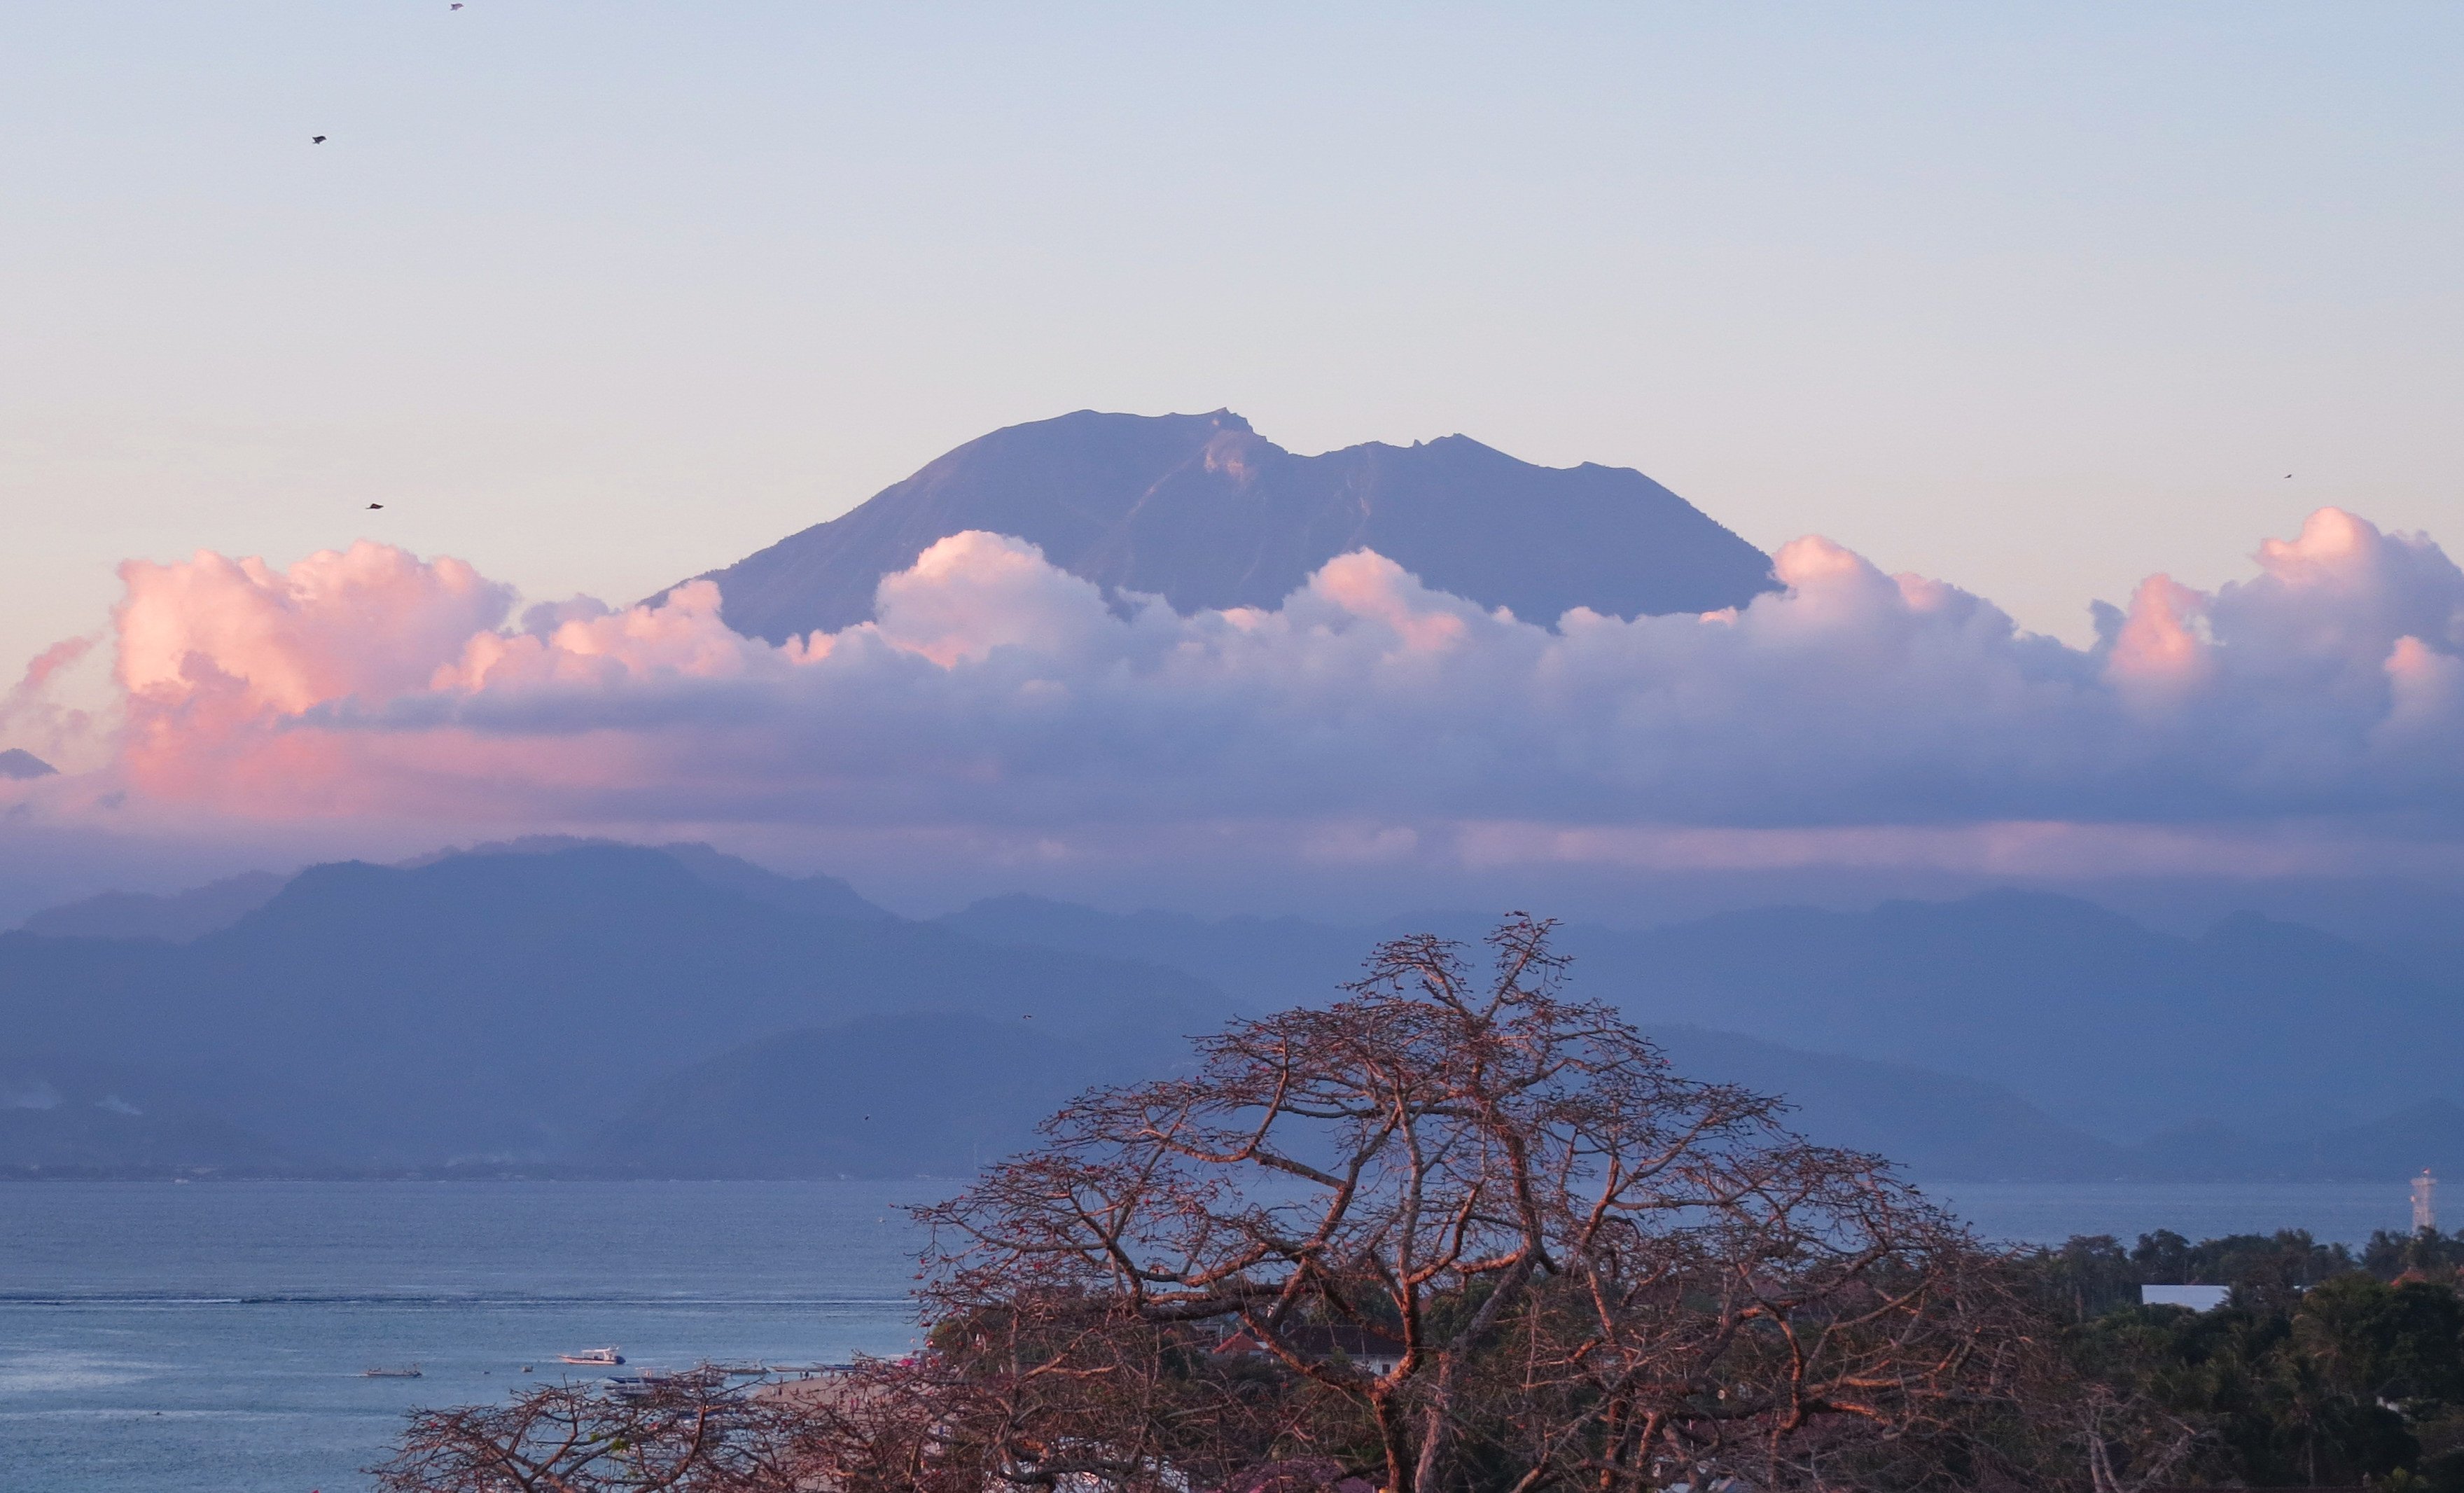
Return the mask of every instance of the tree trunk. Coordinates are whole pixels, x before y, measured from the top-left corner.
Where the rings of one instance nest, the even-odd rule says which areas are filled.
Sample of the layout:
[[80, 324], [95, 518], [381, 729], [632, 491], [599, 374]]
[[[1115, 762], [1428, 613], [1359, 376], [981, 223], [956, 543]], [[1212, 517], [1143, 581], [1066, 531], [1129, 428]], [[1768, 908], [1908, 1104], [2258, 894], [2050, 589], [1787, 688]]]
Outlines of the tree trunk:
[[1435, 1493], [1443, 1486], [1442, 1463], [1450, 1444], [1452, 1410], [1458, 1367], [1458, 1357], [1452, 1352], [1441, 1354], [1425, 1418], [1425, 1424], [1415, 1470], [1415, 1493]]
[[1402, 1416], [1397, 1412], [1390, 1395], [1379, 1395], [1372, 1399], [1372, 1406], [1387, 1462], [1387, 1479], [1381, 1493], [1415, 1493], [1415, 1470]]

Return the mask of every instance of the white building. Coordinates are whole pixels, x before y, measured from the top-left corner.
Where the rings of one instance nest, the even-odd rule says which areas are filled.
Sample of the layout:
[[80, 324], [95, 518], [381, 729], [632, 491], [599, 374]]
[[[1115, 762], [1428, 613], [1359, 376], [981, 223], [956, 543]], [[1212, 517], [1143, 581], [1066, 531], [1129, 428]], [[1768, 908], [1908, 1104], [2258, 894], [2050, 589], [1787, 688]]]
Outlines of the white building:
[[2143, 1306], [2173, 1306], [2187, 1307], [2195, 1311], [2206, 1311], [2224, 1306], [2231, 1288], [2221, 1285], [2194, 1284], [2145, 1284], [2140, 1287]]

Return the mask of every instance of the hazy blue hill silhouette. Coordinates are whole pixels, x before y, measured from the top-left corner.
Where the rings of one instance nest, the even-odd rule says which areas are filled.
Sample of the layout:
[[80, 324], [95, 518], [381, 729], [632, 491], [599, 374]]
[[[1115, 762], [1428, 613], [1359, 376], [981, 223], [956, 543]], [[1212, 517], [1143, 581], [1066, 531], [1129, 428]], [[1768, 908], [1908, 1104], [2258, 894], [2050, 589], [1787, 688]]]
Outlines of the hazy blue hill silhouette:
[[1815, 1054], [1723, 1031], [1684, 1025], [1657, 1025], [1647, 1029], [1681, 1073], [1785, 1096], [1796, 1109], [1788, 1122], [1822, 1143], [1886, 1154], [1917, 1177], [1931, 1180], [2102, 1180], [2119, 1175], [2129, 1164], [2123, 1149], [2057, 1122], [2003, 1087], [1908, 1065]]
[[2156, 933], [2108, 911], [2066, 897], [2001, 890], [1949, 903], [1892, 902], [1859, 914], [1773, 908], [1637, 933], [1579, 929], [1567, 942], [1630, 1008], [1655, 1018], [1711, 1022], [1824, 1051], [1919, 1064], [2003, 1084], [2064, 1121], [2123, 1138], [2200, 1118], [2233, 1119], [2299, 1109], [2324, 1128], [2455, 1089], [2464, 1051], [2464, 1018], [2451, 993], [2391, 959], [2306, 930], [2251, 915], [2229, 919], [2195, 940]]
[[795, 1177], [967, 1175], [979, 1164], [1034, 1144], [1038, 1123], [1089, 1087], [1160, 1077], [1187, 1059], [1186, 1034], [1141, 1015], [1094, 1042], [1058, 1040], [1025, 1021], [955, 1013], [867, 1016], [830, 1028], [799, 1031], [748, 1043], [660, 1082], [579, 1154], [599, 1169], [647, 1175]]
[[[2066, 1126], [2119, 1142], [2209, 1120], [2219, 1137], [2288, 1111], [2303, 1114], [2313, 1136], [2464, 1088], [2464, 1006], [2454, 988], [2404, 962], [2305, 928], [2250, 913], [2228, 917], [2197, 938], [2159, 933], [2087, 901], [2007, 889], [1948, 902], [1894, 901], [1859, 912], [1772, 907], [1636, 931], [1574, 924], [1559, 933], [1580, 994], [1618, 1005], [1646, 1025], [1693, 1024], [1823, 1054], [1927, 1068], [2000, 1087]], [[1161, 913], [1115, 914], [1017, 897], [983, 902], [943, 920], [953, 928], [1009, 944], [1167, 959], [1215, 980], [1249, 1006], [1322, 997], [1358, 972], [1360, 952], [1394, 928], [1347, 929]], [[1473, 937], [1480, 921], [1459, 914], [1413, 920], [1456, 937]], [[2235, 1155], [2280, 1157], [2283, 1149], [2233, 1140]]]
[[2250, 1179], [2314, 1181], [2398, 1181], [2428, 1168], [2444, 1179], [2464, 1174], [2464, 1104], [2439, 1097], [2358, 1125], [2322, 1129], [2293, 1113], [2241, 1125], [2204, 1123], [2167, 1131], [2129, 1149], [2127, 1166], [2132, 1175], [2172, 1181], [2221, 1181]]
[[63, 1053], [13, 1048], [0, 1054], [0, 1171], [77, 1172], [131, 1168], [274, 1167], [304, 1159], [251, 1131], [232, 1117], [229, 1087], [193, 1075], [97, 1061]]
[[1213, 981], [1253, 1013], [1331, 999], [1343, 982], [1356, 979], [1378, 939], [1406, 932], [1429, 931], [1426, 921], [1389, 928], [1351, 928], [1314, 923], [1296, 917], [1232, 916], [1217, 919], [1154, 910], [1118, 914], [1023, 893], [986, 898], [934, 921], [977, 941], [1016, 947], [1063, 950], [1177, 967]]
[[1314, 456], [1294, 455], [1259, 435], [1237, 414], [1141, 416], [1082, 411], [996, 431], [954, 450], [841, 517], [813, 526], [716, 572], [726, 621], [739, 631], [772, 640], [869, 619], [878, 580], [910, 565], [935, 540], [975, 528], [1034, 541], [1054, 563], [1107, 587], [1161, 595], [1177, 609], [1277, 604], [1327, 560], [1359, 547], [1375, 548], [1431, 585], [1546, 625], [1578, 604], [1617, 616], [1710, 610], [1744, 603], [1773, 585], [1769, 558], [1652, 479], [1627, 468], [1538, 468], [1459, 435], [1402, 448], [1374, 442]]
[[703, 882], [791, 913], [869, 921], [891, 921], [895, 915], [865, 898], [846, 880], [821, 873], [793, 878], [696, 842], [665, 845], [658, 848]]
[[174, 894], [159, 894], [109, 891], [36, 911], [22, 924], [26, 932], [53, 936], [105, 938], [155, 938], [183, 943], [231, 924], [273, 899], [289, 878], [272, 872], [251, 871]]
[[2332, 1134], [2318, 1142], [2295, 1146], [2288, 1170], [2295, 1175], [2321, 1179], [2350, 1180], [2410, 1175], [2427, 1167], [2445, 1177], [2464, 1176], [2464, 1106], [2451, 1099], [2436, 1099]]
[[[1187, 1035], [1167, 1022], [1132, 1021], [1099, 1043], [1055, 1043], [1028, 1027], [964, 1014], [870, 1016], [835, 1027], [759, 1040], [660, 1082], [580, 1154], [597, 1168], [634, 1175], [751, 1176], [963, 1175], [982, 1160], [1033, 1145], [1037, 1123], [1088, 1087], [1162, 1077], [1192, 1063]], [[1685, 1026], [1652, 1030], [1681, 1073], [1785, 1095], [1796, 1109], [1790, 1121], [1824, 1143], [1883, 1153], [1928, 1180], [2109, 1178], [2123, 1166], [2122, 1150], [2057, 1124], [2003, 1089], [1910, 1066], [1818, 1056], [1727, 1033]]]
[[[602, 837], [540, 834], [445, 850], [401, 863], [412, 868], [468, 856], [544, 855], [587, 848], [611, 848], [629, 851], [653, 848], [706, 884], [792, 913], [868, 920], [891, 920], [892, 913], [863, 897], [844, 879], [824, 874], [792, 877], [718, 850], [705, 843], [668, 843], [649, 848]], [[54, 915], [47, 911], [28, 920], [29, 931], [39, 931], [34, 921]]]
[[[20, 925], [24, 932], [54, 936], [101, 938], [155, 938], [184, 943], [231, 926], [269, 902], [290, 883], [290, 875], [253, 870], [179, 892], [165, 894], [108, 891], [35, 911]], [[792, 913], [887, 921], [894, 915], [863, 897], [845, 880], [824, 874], [790, 877], [697, 843], [674, 843], [655, 847], [703, 882]], [[542, 835], [438, 852], [403, 863], [403, 868], [417, 868], [463, 856], [549, 854], [594, 846], [640, 848], [605, 839]]]
[[[2004, 1087], [1903, 1063], [1818, 1054], [1705, 1025], [1654, 1023], [1649, 1030], [1682, 1072], [1784, 1095], [1801, 1110], [1795, 1122], [1825, 1142], [1890, 1154], [1925, 1177], [1943, 1179], [2090, 1179], [2115, 1176], [2126, 1164], [2123, 1151], [2108, 1142], [2055, 1121]], [[1217, 921], [1155, 910], [1118, 915], [1026, 894], [981, 900], [938, 921], [978, 939], [1022, 947], [1067, 948], [1116, 957], [1176, 963], [1219, 984], [1252, 1011], [1331, 999], [1344, 980], [1353, 979], [1376, 939], [1410, 931], [1433, 930], [1473, 945], [1487, 924], [1468, 914], [1426, 914], [1367, 929], [1344, 929], [1289, 918], [1227, 917]], [[1574, 970], [1576, 995], [1628, 1002], [1639, 1013], [1634, 971], [1621, 958], [1580, 957]], [[1571, 950], [1595, 931], [1574, 927], [1560, 935]], [[1699, 1017], [1732, 1028], [1749, 1013]]]
[[[536, 844], [394, 867], [350, 863], [310, 867], [255, 911], [192, 942], [0, 934], [0, 1164], [347, 1166], [506, 1158], [698, 1175], [936, 1171], [990, 1146], [1089, 1083], [1143, 1076], [1230, 1013], [1331, 999], [1380, 936], [1421, 928], [1476, 938], [1486, 921], [1454, 913], [1349, 930], [1297, 920], [1108, 913], [1030, 897], [998, 898], [928, 925], [895, 919], [831, 879], [782, 877], [704, 848]], [[1682, 1067], [1792, 1096], [1816, 1137], [1880, 1150], [1934, 1177], [2404, 1175], [2454, 1153], [2464, 1011], [2452, 983], [2309, 929], [2247, 913], [2181, 938], [2069, 898], [2002, 891], [1948, 903], [1889, 902], [1859, 913], [1779, 907], [1637, 931], [1575, 925], [1561, 932], [1579, 995], [1615, 1003], [1667, 1043]], [[883, 1111], [910, 1117], [869, 1141], [847, 1125]]]
[[642, 847], [588, 846], [549, 854], [459, 856], [410, 869], [346, 864], [312, 867], [241, 922], [187, 945], [0, 936], [0, 1025], [35, 1044], [119, 1062], [241, 1066], [347, 1106], [367, 1129], [362, 1157], [406, 1161], [560, 1154], [630, 1102], [652, 1078], [758, 1037], [892, 1009], [1029, 1013], [1062, 1042], [1110, 1027], [1123, 1011], [1191, 1011], [1201, 1024], [1220, 1018], [1224, 999], [1190, 975], [1067, 954], [993, 950], [924, 924], [794, 913], [705, 882], [670, 855]]

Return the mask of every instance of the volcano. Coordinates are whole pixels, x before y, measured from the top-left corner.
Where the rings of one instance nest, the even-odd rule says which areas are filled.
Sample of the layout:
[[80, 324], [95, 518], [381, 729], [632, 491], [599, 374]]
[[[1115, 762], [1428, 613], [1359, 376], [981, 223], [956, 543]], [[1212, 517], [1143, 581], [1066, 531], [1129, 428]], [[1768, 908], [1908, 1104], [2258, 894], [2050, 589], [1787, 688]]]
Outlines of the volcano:
[[1543, 625], [1578, 606], [1615, 616], [1708, 611], [1742, 604], [1775, 585], [1769, 557], [1639, 471], [1589, 464], [1564, 469], [1532, 466], [1460, 434], [1403, 447], [1372, 442], [1307, 457], [1284, 450], [1233, 412], [1143, 416], [1087, 410], [1004, 428], [960, 446], [842, 516], [815, 525], [715, 572], [726, 622], [739, 632], [772, 641], [871, 619], [876, 584], [939, 539], [968, 530], [988, 530], [1036, 543], [1050, 561], [1112, 592], [1161, 595], [1176, 610], [1277, 605], [1328, 560], [1359, 548], [1375, 549], [1435, 587]]

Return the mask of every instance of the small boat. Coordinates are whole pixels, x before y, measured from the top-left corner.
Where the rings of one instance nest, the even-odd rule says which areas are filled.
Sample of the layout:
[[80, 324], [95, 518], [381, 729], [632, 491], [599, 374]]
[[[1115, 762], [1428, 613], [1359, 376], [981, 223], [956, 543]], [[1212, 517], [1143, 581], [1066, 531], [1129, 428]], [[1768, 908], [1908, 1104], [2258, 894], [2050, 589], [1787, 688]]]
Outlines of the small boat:
[[404, 1367], [373, 1367], [363, 1371], [362, 1376], [372, 1378], [419, 1378], [424, 1376], [422, 1369], [414, 1363]]
[[627, 1361], [616, 1347], [584, 1350], [579, 1352], [559, 1355], [561, 1362], [571, 1365], [609, 1367], [624, 1365]]

